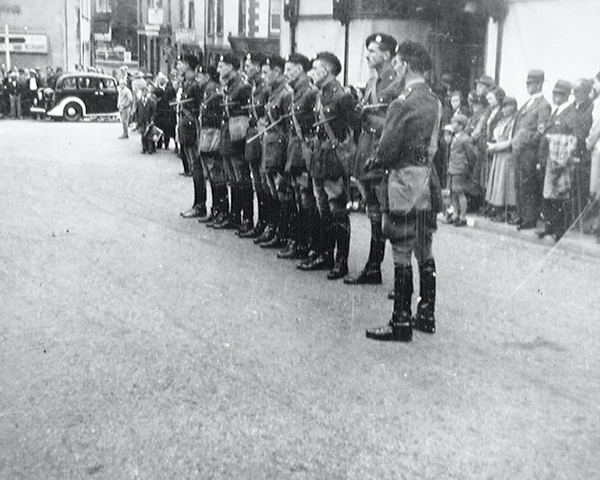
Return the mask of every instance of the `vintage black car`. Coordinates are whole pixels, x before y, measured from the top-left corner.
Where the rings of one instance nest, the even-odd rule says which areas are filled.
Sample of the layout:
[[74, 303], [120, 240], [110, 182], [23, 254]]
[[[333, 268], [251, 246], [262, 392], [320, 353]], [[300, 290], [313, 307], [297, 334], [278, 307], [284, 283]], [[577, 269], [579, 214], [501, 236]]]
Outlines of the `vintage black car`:
[[32, 113], [39, 113], [44, 114], [56, 120], [62, 119], [66, 121], [75, 122], [84, 117], [107, 116], [113, 116], [118, 115], [117, 103], [118, 99], [118, 92], [115, 79], [108, 75], [83, 72], [76, 72], [62, 74], [58, 79], [54, 91], [45, 90], [42, 97], [47, 101], [37, 102], [36, 106], [31, 109]]

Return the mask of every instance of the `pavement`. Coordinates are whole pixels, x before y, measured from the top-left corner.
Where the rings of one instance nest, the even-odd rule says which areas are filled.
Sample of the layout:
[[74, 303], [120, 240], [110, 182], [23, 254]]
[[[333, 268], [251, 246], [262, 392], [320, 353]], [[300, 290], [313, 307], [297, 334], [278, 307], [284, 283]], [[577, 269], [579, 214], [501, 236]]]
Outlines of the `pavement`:
[[[390, 247], [386, 251], [382, 285], [351, 287], [326, 280], [324, 272], [298, 272], [293, 265], [227, 232], [218, 232], [178, 215], [192, 200], [191, 179], [178, 176], [182, 164], [171, 151], [142, 156], [139, 137], [119, 141], [120, 125], [100, 122], [62, 123], [2, 120], [0, 130], [0, 479], [95, 480], [211, 479], [218, 480], [363, 480], [528, 479], [589, 480], [600, 473], [600, 366], [597, 271], [600, 258], [532, 239], [529, 234], [441, 225], [433, 243], [438, 268], [437, 331], [434, 336], [416, 332], [410, 344], [372, 342], [365, 338], [365, 329], [388, 322], [393, 304], [386, 298], [393, 276]], [[352, 214], [351, 272], [363, 267], [369, 244], [368, 218]]]

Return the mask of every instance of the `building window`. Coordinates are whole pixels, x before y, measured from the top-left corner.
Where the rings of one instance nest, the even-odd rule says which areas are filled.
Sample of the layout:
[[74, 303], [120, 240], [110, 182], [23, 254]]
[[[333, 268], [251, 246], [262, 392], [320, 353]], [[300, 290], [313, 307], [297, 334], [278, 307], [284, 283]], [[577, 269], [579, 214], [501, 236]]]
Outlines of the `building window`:
[[241, 34], [245, 34], [246, 30], [247, 18], [247, 0], [239, 0], [238, 19], [238, 32]]
[[207, 27], [206, 25], [208, 35], [213, 35], [215, 32], [215, 20], [214, 16], [215, 8], [215, 0], [208, 0], [207, 3]]
[[188, 17], [188, 28], [190, 29], [194, 29], [195, 25], [195, 4], [193, 0], [189, 2], [188, 9], [189, 16]]
[[270, 0], [269, 30], [270, 33], [279, 33], [281, 28], [282, 0]]
[[99, 13], [109, 13], [112, 11], [111, 4], [111, 0], [96, 0], [96, 12]]
[[181, 27], [185, 27], [185, 0], [179, 0], [179, 23]]
[[222, 35], [224, 30], [224, 0], [217, 0], [216, 23], [216, 33]]

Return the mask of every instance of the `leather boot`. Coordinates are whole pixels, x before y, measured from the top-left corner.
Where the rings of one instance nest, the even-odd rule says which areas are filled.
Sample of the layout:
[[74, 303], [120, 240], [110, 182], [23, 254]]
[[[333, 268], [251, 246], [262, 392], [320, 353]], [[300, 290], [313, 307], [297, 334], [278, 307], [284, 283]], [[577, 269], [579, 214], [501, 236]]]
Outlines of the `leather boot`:
[[345, 215], [335, 219], [332, 225], [332, 231], [337, 249], [335, 259], [335, 264], [332, 270], [328, 273], [327, 278], [330, 280], [336, 280], [342, 278], [348, 274], [348, 259], [350, 246], [351, 230], [349, 216]]
[[252, 243], [259, 245], [270, 241], [274, 238], [276, 229], [274, 225], [268, 224], [265, 228], [261, 235], [254, 239]]
[[364, 269], [357, 275], [350, 277], [344, 279], [344, 283], [349, 285], [372, 284], [382, 284], [381, 264], [383, 260], [385, 248], [385, 241], [382, 234], [382, 226], [381, 221], [375, 221], [371, 220], [371, 236], [369, 256]]
[[251, 226], [248, 230], [252, 229], [254, 218], [254, 193], [252, 185], [244, 185], [240, 187], [241, 209], [243, 212], [243, 225], [246, 224], [246, 225], [251, 224]]
[[259, 246], [264, 249], [279, 249], [283, 247], [286, 243], [286, 240], [281, 238], [276, 234], [275, 234], [272, 239], [266, 242], [261, 243]]
[[205, 224], [208, 227], [213, 227], [220, 224], [224, 223], [227, 219], [227, 214], [229, 210], [229, 201], [227, 187], [224, 183], [219, 185], [215, 185], [214, 190], [214, 199], [213, 201], [215, 213], [215, 217], [213, 222]]
[[411, 304], [413, 289], [413, 277], [412, 266], [408, 265], [395, 266], [394, 272], [395, 276], [394, 278], [395, 292], [394, 305], [392, 317], [388, 325], [373, 328], [366, 331], [366, 337], [376, 340], [383, 341], [393, 341], [408, 342], [412, 340], [411, 311]]
[[253, 230], [254, 226], [252, 220], [244, 220], [241, 225], [239, 229], [235, 234], [240, 238], [244, 238], [243, 235], [248, 233]]
[[297, 247], [296, 241], [289, 239], [283, 249], [280, 250], [277, 254], [277, 258], [282, 259], [291, 259], [295, 258]]
[[419, 264], [420, 286], [419, 299], [417, 305], [417, 312], [413, 319], [413, 327], [423, 332], [432, 334], [436, 332], [435, 319], [436, 283], [436, 265], [434, 259], [430, 259]]
[[239, 232], [239, 238], [250, 238], [254, 239], [259, 237], [262, 234], [266, 227], [266, 224], [261, 220], [259, 220], [256, 225], [252, 229], [247, 232]]
[[230, 212], [225, 222], [213, 225], [213, 229], [223, 230], [227, 229], [230, 230], [239, 228], [241, 224], [241, 220], [240, 216], [241, 212], [240, 194], [240, 190], [239, 186], [235, 185], [231, 185], [231, 207]]

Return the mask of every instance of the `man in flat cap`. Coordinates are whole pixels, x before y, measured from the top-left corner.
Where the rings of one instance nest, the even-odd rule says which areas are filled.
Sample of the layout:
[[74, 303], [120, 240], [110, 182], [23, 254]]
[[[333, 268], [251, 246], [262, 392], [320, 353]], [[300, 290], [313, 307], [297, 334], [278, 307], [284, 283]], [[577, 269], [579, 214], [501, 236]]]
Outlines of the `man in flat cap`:
[[285, 169], [286, 174], [290, 176], [298, 215], [292, 232], [290, 241], [278, 254], [278, 258], [285, 259], [306, 259], [310, 248], [318, 234], [319, 217], [313, 190], [312, 180], [309, 173], [310, 161], [310, 146], [314, 136], [314, 109], [316, 104], [317, 88], [311, 83], [307, 74], [311, 67], [311, 62], [306, 56], [297, 53], [289, 56], [286, 60], [284, 73], [291, 91], [291, 97], [288, 122], [288, 140], [287, 159]]
[[574, 169], [574, 157], [577, 147], [577, 138], [574, 134], [576, 127], [576, 115], [574, 105], [569, 103], [569, 99], [572, 89], [571, 83], [566, 80], [558, 80], [553, 89], [552, 98], [555, 108], [544, 130], [539, 151], [539, 163], [538, 167], [544, 174], [542, 216], [544, 223], [542, 227], [534, 232], [541, 238], [547, 235], [552, 235], [556, 241], [560, 240], [568, 228], [565, 209], [571, 193]]
[[[247, 133], [247, 138], [251, 139], [257, 135], [260, 129], [264, 128], [265, 118], [265, 108], [271, 88], [263, 80], [261, 68], [266, 61], [266, 55], [259, 53], [248, 53], [245, 58], [244, 67], [246, 77], [252, 88], [249, 111], [250, 115], [249, 127]], [[255, 239], [262, 234], [266, 226], [269, 214], [268, 209], [270, 205], [266, 197], [268, 194], [265, 189], [266, 179], [264, 171], [261, 167], [262, 155], [262, 143], [259, 139], [245, 144], [245, 158], [250, 167], [253, 187], [257, 198], [258, 216], [256, 225], [250, 229], [242, 229], [238, 232], [239, 238], [250, 238]]]
[[[297, 266], [302, 270], [330, 270], [326, 277], [331, 280], [340, 279], [348, 274], [348, 259], [350, 244], [350, 221], [346, 206], [348, 199], [348, 156], [352, 146], [352, 129], [357, 123], [357, 116], [355, 110], [356, 102], [352, 94], [348, 93], [336, 79], [342, 70], [340, 60], [332, 52], [320, 52], [313, 61], [310, 74], [319, 91], [317, 96], [314, 121], [316, 128], [313, 146], [310, 173], [313, 180], [314, 192], [320, 217], [320, 240], [318, 250], [309, 255], [309, 259]], [[335, 259], [334, 252], [337, 248]]]
[[578, 146], [575, 155], [575, 166], [573, 192], [574, 209], [573, 210], [573, 220], [579, 217], [586, 205], [589, 194], [589, 185], [591, 166], [591, 156], [585, 142], [591, 128], [592, 122], [593, 101], [591, 97], [593, 86], [592, 81], [584, 78], [576, 81], [573, 86], [575, 117], [576, 124], [574, 133], [578, 140]]
[[[388, 170], [384, 191], [388, 193], [383, 212], [383, 235], [392, 242], [394, 261], [394, 306], [391, 320], [387, 325], [367, 330], [366, 336], [376, 340], [411, 341], [413, 327], [428, 333], [435, 333], [436, 268], [432, 250], [432, 234], [437, 229], [436, 216], [441, 206], [441, 191], [432, 164], [442, 117], [442, 105], [425, 81], [424, 74], [432, 68], [431, 58], [425, 47], [415, 42], [407, 41], [397, 47], [394, 59], [394, 67], [405, 86], [404, 93], [390, 105], [374, 162], [374, 167]], [[416, 317], [412, 319], [411, 308], [413, 289], [412, 254], [418, 261], [420, 277], [419, 299]], [[409, 195], [401, 194], [407, 190], [413, 192]]]
[[539, 143], [551, 115], [551, 106], [543, 96], [542, 89], [544, 81], [544, 72], [540, 70], [531, 70], [527, 77], [527, 88], [530, 98], [518, 112], [512, 142], [512, 146], [516, 168], [517, 210], [517, 216], [510, 223], [516, 224], [518, 229], [534, 229], [539, 218], [542, 196], [542, 191], [540, 177], [537, 168]]
[[493, 78], [487, 75], [482, 75], [476, 82], [476, 91], [478, 95], [485, 97], [491, 91], [495, 88], [495, 82]]
[[400, 95], [402, 89], [402, 85], [392, 64], [397, 42], [393, 37], [382, 33], [375, 33], [368, 36], [365, 43], [367, 51], [367, 66], [375, 72], [375, 76], [371, 78], [367, 84], [363, 101], [359, 104], [361, 119], [361, 132], [358, 142], [353, 174], [362, 187], [361, 191], [366, 207], [366, 212], [371, 224], [371, 234], [369, 255], [363, 270], [354, 276], [345, 278], [344, 283], [352, 285], [365, 284], [382, 284], [381, 267], [385, 249], [385, 241], [382, 235], [382, 215], [379, 200], [377, 194], [383, 179], [384, 173], [382, 169], [373, 169], [365, 172], [365, 165], [368, 159], [374, 158], [383, 127], [388, 105]]
[[229, 179], [231, 194], [230, 214], [224, 223], [214, 222], [213, 229], [238, 229], [243, 226], [245, 230], [251, 229], [253, 222], [253, 192], [249, 165], [245, 160], [245, 152], [246, 136], [249, 125], [249, 107], [252, 87], [244, 82], [239, 72], [239, 60], [234, 54], [230, 53], [221, 56], [217, 67], [223, 87], [225, 112], [221, 137], [221, 152]]

